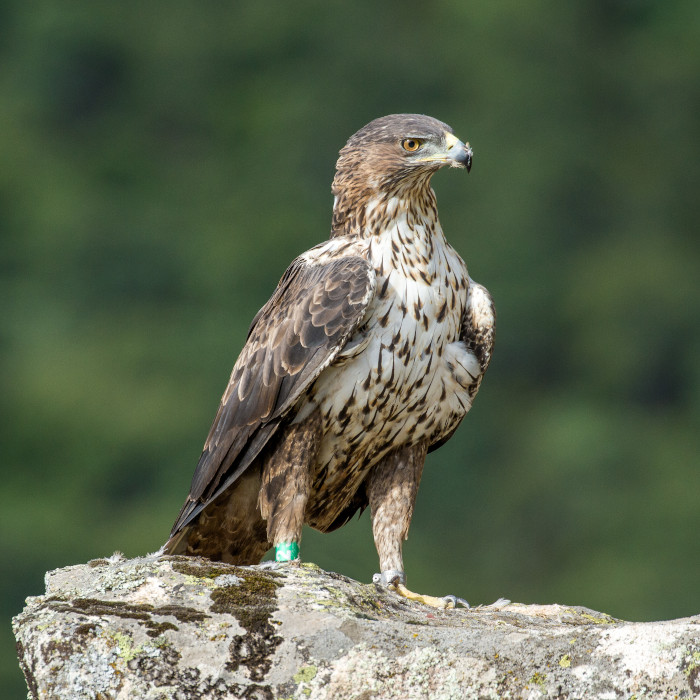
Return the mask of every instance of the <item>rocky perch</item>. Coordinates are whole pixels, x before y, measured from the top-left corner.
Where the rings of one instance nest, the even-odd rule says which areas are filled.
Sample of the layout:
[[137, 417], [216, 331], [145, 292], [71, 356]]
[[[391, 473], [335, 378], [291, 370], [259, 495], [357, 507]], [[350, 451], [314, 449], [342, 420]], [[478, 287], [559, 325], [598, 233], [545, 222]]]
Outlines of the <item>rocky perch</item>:
[[47, 573], [45, 596], [28, 598], [25, 610], [13, 620], [19, 657], [32, 698], [108, 699], [275, 698], [332, 699], [411, 698], [692, 698], [700, 694], [700, 616], [666, 622], [629, 623], [578, 606], [510, 604], [499, 608], [435, 610], [405, 600], [390, 591], [326, 572], [311, 564], [238, 567], [183, 557], [150, 557], [126, 560], [117, 556]]

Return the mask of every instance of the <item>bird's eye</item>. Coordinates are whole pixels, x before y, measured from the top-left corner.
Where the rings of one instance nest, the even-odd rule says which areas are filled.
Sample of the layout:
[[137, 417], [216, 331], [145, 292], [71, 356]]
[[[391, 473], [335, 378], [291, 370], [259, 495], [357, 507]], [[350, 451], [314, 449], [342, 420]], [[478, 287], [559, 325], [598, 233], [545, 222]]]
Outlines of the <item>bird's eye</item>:
[[401, 144], [404, 150], [410, 152], [414, 152], [419, 149], [422, 144], [422, 140], [411, 138], [402, 140]]

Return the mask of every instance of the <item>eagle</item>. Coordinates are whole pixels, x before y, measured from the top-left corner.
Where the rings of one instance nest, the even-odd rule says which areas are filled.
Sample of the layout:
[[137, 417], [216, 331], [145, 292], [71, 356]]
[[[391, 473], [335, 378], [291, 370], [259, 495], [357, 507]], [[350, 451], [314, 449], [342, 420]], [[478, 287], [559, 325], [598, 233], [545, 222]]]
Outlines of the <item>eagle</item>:
[[334, 198], [330, 238], [297, 257], [283, 275], [273, 295], [254, 317], [193, 475], [190, 490], [163, 551], [244, 565], [255, 564], [274, 546], [277, 561], [297, 561], [304, 523], [324, 533], [336, 530], [369, 505], [380, 570], [373, 579], [404, 596], [437, 607], [451, 607], [462, 599], [415, 594], [407, 588], [402, 554], [427, 453], [439, 448], [451, 437], [470, 408], [491, 360], [495, 329], [495, 308], [487, 289], [470, 279], [465, 262], [447, 241], [440, 226], [431, 176], [445, 166], [470, 170], [473, 152], [468, 142], [460, 141], [447, 124], [423, 114], [396, 114], [375, 119], [355, 133], [340, 151], [332, 187]]

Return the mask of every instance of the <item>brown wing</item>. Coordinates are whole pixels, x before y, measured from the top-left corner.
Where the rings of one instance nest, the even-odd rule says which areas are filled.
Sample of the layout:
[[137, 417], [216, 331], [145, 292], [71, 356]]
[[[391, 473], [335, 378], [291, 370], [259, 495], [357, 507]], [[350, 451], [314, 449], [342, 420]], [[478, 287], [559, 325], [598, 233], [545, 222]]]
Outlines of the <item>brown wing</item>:
[[363, 259], [355, 256], [341, 258], [325, 264], [311, 264], [302, 257], [296, 259], [285, 273], [272, 297], [253, 320], [246, 343], [234, 366], [228, 386], [224, 394], [193, 477], [190, 492], [171, 533], [171, 537], [191, 521], [210, 502], [233, 483], [246, 469], [276, 431], [281, 421], [325, 367], [331, 363], [362, 319], [376, 286], [374, 269]]

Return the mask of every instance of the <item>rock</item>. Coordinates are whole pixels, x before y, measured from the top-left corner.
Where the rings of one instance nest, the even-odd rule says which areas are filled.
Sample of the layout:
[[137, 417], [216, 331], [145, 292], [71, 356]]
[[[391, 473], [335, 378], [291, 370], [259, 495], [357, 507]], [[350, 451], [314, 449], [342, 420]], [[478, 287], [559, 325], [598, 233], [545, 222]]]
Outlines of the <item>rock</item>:
[[183, 557], [150, 557], [126, 560], [117, 556], [47, 573], [46, 595], [27, 599], [26, 609], [13, 620], [19, 656], [32, 698], [111, 699], [128, 698], [294, 698], [313, 699], [428, 698], [690, 698], [700, 693], [700, 616], [667, 622], [629, 623], [578, 606], [509, 604], [499, 608], [436, 610], [399, 598], [395, 593], [321, 570], [312, 564], [238, 567]]

